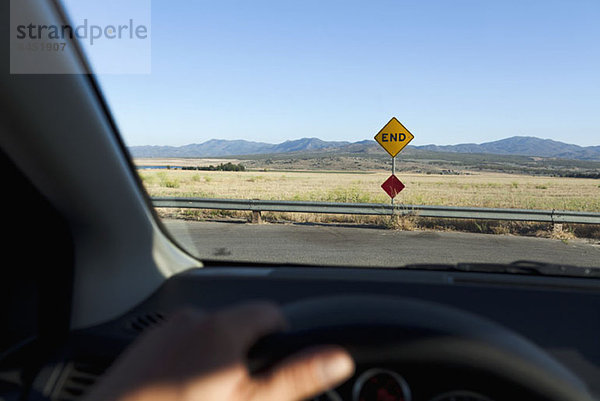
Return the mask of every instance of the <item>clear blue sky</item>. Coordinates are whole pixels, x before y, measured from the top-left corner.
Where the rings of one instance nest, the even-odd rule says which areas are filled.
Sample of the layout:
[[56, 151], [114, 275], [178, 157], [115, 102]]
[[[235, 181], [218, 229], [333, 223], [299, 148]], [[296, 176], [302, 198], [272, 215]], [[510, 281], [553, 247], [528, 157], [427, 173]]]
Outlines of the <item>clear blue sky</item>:
[[507, 0], [333, 1], [326, 0], [278, 1], [209, 1], [153, 0], [152, 5], [152, 73], [147, 75], [100, 75], [100, 81], [128, 145], [181, 145], [213, 139], [243, 139], [275, 143], [303, 137], [353, 141], [369, 139], [394, 115], [416, 136], [413, 144], [449, 144], [491, 141], [515, 135], [528, 135], [585, 145], [600, 145], [600, 1]]

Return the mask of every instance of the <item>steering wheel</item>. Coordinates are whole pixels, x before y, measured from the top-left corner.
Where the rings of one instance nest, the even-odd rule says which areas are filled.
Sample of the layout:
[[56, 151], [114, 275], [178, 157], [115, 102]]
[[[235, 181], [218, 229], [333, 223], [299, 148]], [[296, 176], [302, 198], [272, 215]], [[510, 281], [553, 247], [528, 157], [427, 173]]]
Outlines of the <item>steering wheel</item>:
[[315, 344], [340, 344], [352, 354], [358, 369], [391, 366], [400, 367], [408, 373], [412, 368], [430, 377], [418, 379], [434, 384], [438, 377], [454, 377], [463, 384], [473, 380], [489, 385], [493, 395], [504, 394], [493, 400], [514, 399], [565, 401], [589, 401], [593, 399], [582, 382], [568, 370], [536, 345], [504, 327], [485, 318], [443, 305], [414, 299], [371, 296], [338, 296], [332, 297], [312, 298], [284, 305], [284, 311], [290, 323], [290, 330], [265, 337], [249, 351], [249, 365], [252, 372], [258, 373], [295, 351]]

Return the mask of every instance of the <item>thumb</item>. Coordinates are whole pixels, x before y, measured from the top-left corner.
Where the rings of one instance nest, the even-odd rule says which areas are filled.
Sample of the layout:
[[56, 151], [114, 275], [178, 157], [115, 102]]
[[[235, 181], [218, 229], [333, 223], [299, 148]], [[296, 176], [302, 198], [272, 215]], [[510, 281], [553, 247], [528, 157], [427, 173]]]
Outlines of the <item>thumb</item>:
[[269, 401], [298, 401], [314, 396], [334, 387], [354, 374], [354, 363], [348, 352], [338, 346], [329, 346], [316, 349], [308, 350], [291, 357], [277, 366], [268, 374], [255, 380], [255, 399]]

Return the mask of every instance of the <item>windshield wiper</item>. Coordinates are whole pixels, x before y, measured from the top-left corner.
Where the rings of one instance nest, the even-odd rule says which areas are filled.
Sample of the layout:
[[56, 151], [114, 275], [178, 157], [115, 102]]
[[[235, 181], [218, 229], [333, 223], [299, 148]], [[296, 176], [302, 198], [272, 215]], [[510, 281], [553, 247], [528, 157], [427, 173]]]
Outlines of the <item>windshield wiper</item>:
[[429, 270], [455, 271], [460, 272], [501, 273], [512, 274], [550, 276], [600, 278], [600, 268], [582, 267], [578, 266], [554, 264], [534, 261], [520, 260], [508, 264], [494, 263], [469, 263], [447, 264], [411, 264], [401, 267], [404, 269]]

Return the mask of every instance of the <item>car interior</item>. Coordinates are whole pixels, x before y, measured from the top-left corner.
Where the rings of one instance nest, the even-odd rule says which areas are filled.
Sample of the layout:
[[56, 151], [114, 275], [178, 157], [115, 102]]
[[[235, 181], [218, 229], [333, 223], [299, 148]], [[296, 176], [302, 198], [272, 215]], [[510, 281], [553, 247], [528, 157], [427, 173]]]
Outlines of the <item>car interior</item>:
[[[316, 398], [320, 400], [357, 400], [366, 386], [395, 385], [401, 400], [525, 400], [580, 401], [600, 398], [600, 279], [558, 275], [525, 275], [489, 272], [447, 271], [432, 266], [412, 269], [380, 269], [232, 263], [198, 261], [178, 245], [162, 226], [143, 187], [90, 67], [81, 51], [71, 50], [70, 57], [61, 59], [74, 74], [22, 75], [10, 74], [8, 60], [3, 59], [0, 83], [0, 155], [5, 189], [3, 193], [4, 259], [0, 284], [2, 331], [0, 346], [0, 395], [5, 401], [79, 401], [127, 346], [145, 331], [159, 325], [184, 306], [209, 311], [246, 300], [268, 300], [281, 305], [291, 325], [287, 331], [265, 337], [251, 349], [247, 361], [252, 372], [259, 373], [296, 350], [315, 344], [340, 344], [348, 349], [358, 364], [355, 376], [337, 388]], [[57, 24], [65, 19], [57, 2], [39, 1], [28, 11]], [[8, 35], [9, 1], [1, 2], [2, 35]], [[9, 54], [6, 41], [2, 42], [2, 57]]]

